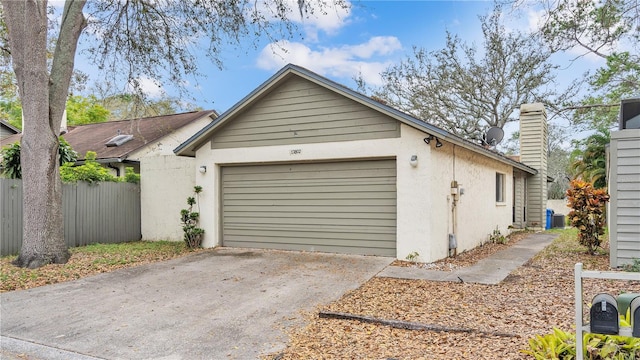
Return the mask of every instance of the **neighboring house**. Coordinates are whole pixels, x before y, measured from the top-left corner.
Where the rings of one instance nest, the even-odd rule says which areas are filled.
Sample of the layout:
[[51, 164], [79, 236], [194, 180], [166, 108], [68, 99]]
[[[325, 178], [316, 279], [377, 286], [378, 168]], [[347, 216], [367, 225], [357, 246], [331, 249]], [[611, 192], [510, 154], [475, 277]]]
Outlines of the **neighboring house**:
[[[136, 173], [141, 173], [141, 198], [142, 236], [144, 240], [181, 240], [182, 234], [180, 220], [180, 209], [186, 206], [186, 198], [190, 196], [195, 182], [195, 174], [191, 171], [194, 165], [192, 159], [174, 156], [173, 149], [214, 120], [218, 114], [214, 111], [210, 110], [100, 123], [69, 127], [63, 136], [78, 154], [77, 164], [83, 164], [87, 151], [96, 152], [98, 162], [110, 169], [114, 175], [124, 177], [126, 167], [132, 167]], [[2, 140], [2, 146], [18, 141], [21, 135], [17, 134]]]
[[0, 120], [0, 140], [12, 135], [20, 133], [19, 129], [13, 126], [4, 120]]
[[174, 150], [177, 155], [195, 158], [192, 171], [203, 190], [199, 197], [200, 226], [205, 229], [204, 247], [221, 246], [319, 251], [390, 256], [402, 259], [416, 251], [420, 260], [429, 262], [481, 245], [496, 228], [506, 235], [514, 227], [544, 227], [546, 202], [546, 168], [547, 134], [545, 109], [541, 104], [522, 105], [521, 110], [521, 162], [510, 159], [394, 109], [298, 66], [287, 65], [234, 106]]
[[633, 263], [634, 259], [640, 259], [640, 99], [622, 100], [619, 131], [612, 131], [608, 159], [608, 189], [610, 196], [610, 200], [608, 212], [608, 220], [610, 243], [610, 266], [614, 268]]

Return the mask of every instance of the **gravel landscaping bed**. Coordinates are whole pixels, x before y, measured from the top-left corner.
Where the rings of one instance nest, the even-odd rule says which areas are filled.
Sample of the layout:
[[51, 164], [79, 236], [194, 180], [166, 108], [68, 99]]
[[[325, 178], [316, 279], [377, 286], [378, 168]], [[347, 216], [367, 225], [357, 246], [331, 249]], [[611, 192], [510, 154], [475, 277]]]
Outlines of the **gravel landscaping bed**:
[[[358, 289], [344, 295], [340, 300], [307, 314], [308, 326], [292, 331], [289, 345], [283, 353], [269, 355], [265, 358], [292, 359], [526, 359], [530, 357], [521, 353], [532, 336], [550, 333], [554, 327], [574, 332], [574, 288], [573, 271], [575, 263], [583, 262], [585, 270], [608, 270], [608, 254], [587, 255], [584, 248], [578, 246], [574, 232], [565, 232], [535, 258], [513, 272], [499, 285], [490, 285], [381, 278], [373, 278]], [[403, 321], [456, 330], [465, 329], [469, 332], [445, 331], [405, 330], [383, 325], [352, 320], [343, 320], [319, 317], [318, 313], [323, 311], [349, 314], [380, 319]], [[624, 292], [640, 292], [640, 282], [585, 279], [584, 284], [585, 305], [598, 293], [605, 292], [615, 295]], [[472, 250], [459, 264], [455, 259], [447, 259], [447, 267], [468, 266], [487, 255], [486, 249]]]

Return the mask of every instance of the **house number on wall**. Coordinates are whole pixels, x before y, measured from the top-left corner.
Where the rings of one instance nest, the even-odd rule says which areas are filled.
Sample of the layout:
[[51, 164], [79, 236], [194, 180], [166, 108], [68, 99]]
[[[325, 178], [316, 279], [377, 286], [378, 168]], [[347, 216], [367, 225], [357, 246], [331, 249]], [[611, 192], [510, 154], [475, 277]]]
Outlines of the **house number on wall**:
[[301, 154], [302, 150], [300, 149], [293, 149], [291, 150], [290, 151], [290, 155], [297, 155]]

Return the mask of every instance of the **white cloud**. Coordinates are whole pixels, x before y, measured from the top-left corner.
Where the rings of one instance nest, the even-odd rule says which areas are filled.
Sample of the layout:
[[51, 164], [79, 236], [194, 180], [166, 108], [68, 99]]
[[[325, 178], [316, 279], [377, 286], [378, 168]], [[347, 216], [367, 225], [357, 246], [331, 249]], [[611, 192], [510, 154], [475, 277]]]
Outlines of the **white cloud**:
[[354, 45], [346, 45], [337, 47], [313, 49], [302, 43], [283, 41], [267, 45], [261, 52], [257, 61], [257, 66], [262, 69], [269, 70], [277, 70], [290, 62], [326, 76], [345, 78], [353, 78], [361, 74], [368, 84], [376, 86], [382, 85], [382, 80], [379, 75], [383, 71], [392, 63], [388, 60], [384, 60], [384, 57], [392, 54], [402, 49], [402, 45], [396, 37], [388, 36], [381, 36], [372, 38], [365, 43]]
[[[288, 8], [287, 18], [294, 23], [298, 24], [304, 31], [306, 39], [310, 41], [317, 41], [319, 32], [322, 31], [329, 35], [333, 35], [350, 22], [351, 10], [351, 3], [345, 0], [345, 6], [336, 5], [334, 2], [328, 2], [324, 0], [307, 0], [306, 3], [310, 10], [305, 12], [301, 18], [298, 5], [298, 0], [285, 0], [284, 2]], [[256, 8], [258, 12], [266, 16], [271, 20], [275, 20], [277, 11], [266, 6], [270, 4], [266, 2], [256, 2]]]
[[[163, 87], [154, 80], [150, 78], [140, 78], [136, 79], [140, 88], [144, 94], [153, 99], [154, 98], [156, 99], [162, 97], [166, 93]], [[133, 91], [133, 85], [128, 85], [129, 91]]]

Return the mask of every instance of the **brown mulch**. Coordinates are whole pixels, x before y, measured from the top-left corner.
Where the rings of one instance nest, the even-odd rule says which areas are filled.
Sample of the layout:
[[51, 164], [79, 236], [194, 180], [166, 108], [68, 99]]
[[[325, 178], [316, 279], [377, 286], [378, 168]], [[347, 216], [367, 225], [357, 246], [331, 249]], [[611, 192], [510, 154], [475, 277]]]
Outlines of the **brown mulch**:
[[396, 260], [390, 265], [405, 267], [415, 267], [441, 271], [452, 271], [457, 269], [474, 265], [477, 261], [485, 258], [497, 252], [505, 249], [517, 243], [532, 233], [531, 231], [525, 230], [514, 232], [507, 236], [507, 243], [499, 243], [487, 242], [478, 247], [458, 254], [454, 257], [450, 257], [431, 263], [426, 263], [402, 260]]
[[40, 286], [75, 280], [100, 273], [111, 272], [116, 270], [160, 261], [164, 261], [196, 252], [207, 251], [209, 249], [188, 249], [182, 243], [137, 241], [128, 243], [106, 245], [106, 249], [100, 244], [70, 249], [71, 256], [68, 262], [64, 264], [49, 264], [36, 269], [18, 268], [11, 263], [17, 256], [6, 256], [0, 258], [0, 292], [19, 290], [24, 290]]
[[[608, 255], [587, 255], [584, 249], [575, 244], [575, 236], [562, 236], [525, 265], [517, 269], [499, 285], [484, 285], [465, 283], [453, 283], [385, 278], [374, 278], [334, 303], [318, 308], [315, 312], [307, 314], [308, 326], [291, 331], [289, 345], [282, 353], [269, 355], [265, 359], [518, 359], [531, 359], [520, 351], [527, 348], [528, 339], [538, 334], [543, 335], [551, 332], [554, 327], [574, 332], [574, 288], [573, 271], [575, 263], [582, 262], [586, 270], [608, 270]], [[474, 330], [469, 332], [408, 330], [367, 322], [318, 317], [319, 312], [344, 313], [379, 319], [425, 324], [431, 327]], [[615, 295], [624, 292], [640, 292], [640, 282], [584, 279], [584, 293], [585, 305], [598, 293], [605, 292]], [[467, 266], [495, 251], [497, 247], [490, 246], [493, 250], [478, 249], [445, 263], [456, 267]]]

